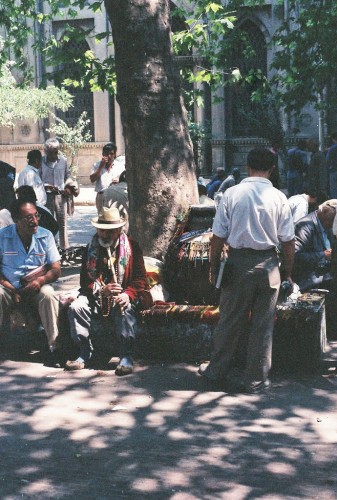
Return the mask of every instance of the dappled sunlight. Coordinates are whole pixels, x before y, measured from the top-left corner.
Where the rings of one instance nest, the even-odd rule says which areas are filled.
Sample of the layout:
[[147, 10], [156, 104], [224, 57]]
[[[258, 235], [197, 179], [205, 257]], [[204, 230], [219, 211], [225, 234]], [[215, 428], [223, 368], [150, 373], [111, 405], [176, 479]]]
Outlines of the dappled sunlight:
[[266, 469], [273, 474], [280, 474], [292, 476], [296, 473], [296, 468], [287, 463], [283, 462], [276, 462], [276, 461], [270, 464], [267, 464]]
[[337, 441], [336, 402], [335, 388], [321, 377], [298, 381], [282, 381], [268, 394], [258, 396], [230, 395], [220, 391], [208, 391], [195, 373], [195, 367], [188, 365], [142, 365], [129, 377], [118, 378], [111, 372], [84, 370], [74, 374], [33, 364], [8, 361], [1, 364], [2, 382], [0, 389], [2, 447], [6, 461], [2, 460], [2, 498], [6, 499], [28, 495], [44, 498], [91, 497], [94, 488], [96, 498], [107, 498], [112, 491], [114, 498], [151, 495], [155, 498], [250, 498], [279, 498], [305, 496], [319, 483], [327, 498], [333, 498], [336, 463], [332, 452]]

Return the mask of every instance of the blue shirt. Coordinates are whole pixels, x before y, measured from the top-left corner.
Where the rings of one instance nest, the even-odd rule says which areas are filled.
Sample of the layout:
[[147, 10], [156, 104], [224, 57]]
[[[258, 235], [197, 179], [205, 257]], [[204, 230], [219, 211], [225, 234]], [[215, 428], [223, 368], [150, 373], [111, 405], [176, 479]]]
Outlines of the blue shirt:
[[14, 224], [0, 229], [0, 269], [3, 276], [16, 288], [20, 288], [21, 284], [20, 279], [29, 272], [41, 265], [46, 264], [51, 264], [60, 261], [60, 255], [57, 249], [55, 241], [51, 232], [44, 228], [38, 227], [37, 233], [33, 235], [31, 245], [27, 253], [22, 242], [17, 232], [16, 224]]

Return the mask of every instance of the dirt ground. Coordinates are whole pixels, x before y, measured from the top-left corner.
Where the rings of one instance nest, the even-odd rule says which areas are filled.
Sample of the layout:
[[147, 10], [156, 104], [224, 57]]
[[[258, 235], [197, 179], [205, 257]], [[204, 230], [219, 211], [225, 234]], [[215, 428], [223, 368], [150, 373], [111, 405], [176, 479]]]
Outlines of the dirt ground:
[[1, 416], [0, 495], [1, 500], [20, 499], [95, 499], [144, 498], [181, 500], [200, 499], [337, 499], [337, 463], [336, 454], [337, 432], [337, 377], [334, 368], [321, 375], [295, 375], [273, 374], [273, 388], [264, 395], [234, 395], [210, 388], [196, 374], [196, 366], [184, 364], [146, 364], [139, 361], [132, 376], [117, 378], [112, 371], [85, 370], [74, 373], [42, 366], [38, 351], [27, 354], [21, 346], [1, 348], [0, 369], [1, 380], [0, 397]]

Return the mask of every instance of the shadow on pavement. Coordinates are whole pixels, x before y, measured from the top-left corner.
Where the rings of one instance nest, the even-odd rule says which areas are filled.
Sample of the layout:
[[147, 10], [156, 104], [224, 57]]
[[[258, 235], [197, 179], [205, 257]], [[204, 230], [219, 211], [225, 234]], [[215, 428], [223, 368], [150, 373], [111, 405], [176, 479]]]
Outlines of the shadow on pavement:
[[336, 417], [336, 386], [326, 378], [315, 376], [276, 380], [271, 391], [260, 396], [234, 395], [210, 390], [196, 374], [196, 367], [190, 365], [138, 364], [135, 373], [128, 377], [118, 378], [113, 373], [92, 370], [70, 373], [32, 363], [3, 360], [0, 366], [2, 384], [0, 390], [1, 420], [1, 452], [0, 498], [152, 498], [156, 499], [226, 498], [334, 498], [337, 486], [335, 448], [337, 438]]

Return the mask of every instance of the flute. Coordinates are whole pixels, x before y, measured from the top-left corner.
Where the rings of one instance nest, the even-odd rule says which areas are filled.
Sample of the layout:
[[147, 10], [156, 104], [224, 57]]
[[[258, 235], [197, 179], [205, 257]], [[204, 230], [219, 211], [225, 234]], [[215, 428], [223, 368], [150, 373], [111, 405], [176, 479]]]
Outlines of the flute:
[[[108, 266], [112, 273], [112, 282], [114, 283], [118, 283], [118, 282], [115, 270], [114, 268], [112, 256], [110, 247], [107, 248], [108, 258]], [[123, 315], [126, 308], [125, 306], [120, 305], [121, 313]]]

